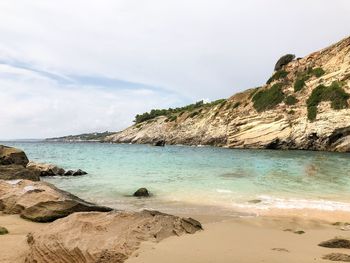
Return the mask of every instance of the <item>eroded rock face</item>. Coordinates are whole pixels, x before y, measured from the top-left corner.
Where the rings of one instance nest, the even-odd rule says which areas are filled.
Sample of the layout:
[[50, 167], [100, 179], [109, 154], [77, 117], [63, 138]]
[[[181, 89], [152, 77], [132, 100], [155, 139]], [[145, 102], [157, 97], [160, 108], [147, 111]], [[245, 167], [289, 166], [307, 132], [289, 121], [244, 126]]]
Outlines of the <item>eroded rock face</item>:
[[48, 183], [44, 182], [35, 182], [27, 180], [18, 180], [8, 181], [0, 180], [0, 211], [10, 214], [19, 214], [24, 218], [38, 222], [50, 222], [68, 215], [75, 212], [90, 211], [99, 211], [104, 212], [111, 211], [112, 209], [87, 202], [67, 192], [63, 191]]
[[85, 213], [75, 213], [65, 218], [55, 221], [39, 232], [28, 235], [28, 243], [30, 247], [30, 252], [26, 259], [26, 263], [42, 263], [47, 262], [56, 263], [60, 262], [91, 263], [99, 262], [120, 263], [124, 262], [134, 251], [138, 249], [142, 241], [151, 241], [158, 242], [168, 237], [188, 233], [192, 234], [201, 229], [200, 223], [194, 220], [185, 220], [178, 217], [153, 211], [131, 212], [112, 212], [106, 213], [93, 212]]
[[13, 147], [3, 146], [5, 145], [0, 145], [0, 165], [10, 165], [12, 164], [21, 165], [25, 167], [28, 163], [29, 161], [26, 155], [22, 150]]
[[[128, 143], [153, 143], [160, 140], [165, 140], [168, 145], [174, 144], [195, 145], [209, 145], [236, 148], [285, 149], [315, 150], [345, 152], [350, 152], [350, 107], [338, 110], [332, 109], [330, 101], [323, 101], [317, 107], [317, 117], [312, 121], [308, 119], [307, 101], [316, 87], [321, 84], [329, 87], [334, 81], [342, 83], [342, 89], [350, 95], [350, 37], [349, 37], [327, 48], [311, 54], [303, 58], [289, 62], [282, 67], [287, 74], [283, 79], [277, 79], [268, 84], [236, 94], [221, 104], [202, 108], [200, 114], [191, 115], [191, 111], [185, 111], [173, 121], [168, 121], [166, 116], [160, 116], [151, 120], [130, 127], [122, 131], [106, 137], [105, 142]], [[273, 107], [260, 112], [256, 110], [252, 99], [257, 92], [266, 90], [278, 83], [283, 84], [282, 91], [285, 97], [292, 96], [296, 99], [295, 104], [290, 105], [284, 100]], [[321, 76], [312, 76], [306, 80], [301, 90], [295, 91], [294, 86], [301, 74], [304, 74], [310, 69], [322, 69], [325, 73]]]
[[0, 165], [0, 180], [10, 180], [23, 179], [35, 181], [40, 181], [40, 173], [34, 170], [28, 169], [27, 169], [21, 165], [12, 164], [10, 165]]

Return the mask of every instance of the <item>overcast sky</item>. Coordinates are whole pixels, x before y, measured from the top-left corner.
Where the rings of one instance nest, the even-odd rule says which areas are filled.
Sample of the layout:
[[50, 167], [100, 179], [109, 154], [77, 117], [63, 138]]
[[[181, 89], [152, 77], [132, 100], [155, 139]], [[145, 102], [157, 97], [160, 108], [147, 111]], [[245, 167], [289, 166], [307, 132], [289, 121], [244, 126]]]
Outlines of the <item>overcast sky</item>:
[[260, 85], [271, 75], [276, 60], [286, 53], [293, 53], [301, 57], [340, 40], [350, 34], [350, 0], [246, 0], [242, 1], [224, 0], [109, 0], [90, 1], [62, 0], [58, 1], [36, 0], [0, 0], [0, 139], [29, 138], [40, 138], [97, 131], [117, 131], [131, 124], [135, 114], [157, 108], [180, 106], [203, 99], [212, 100], [230, 96], [239, 91]]

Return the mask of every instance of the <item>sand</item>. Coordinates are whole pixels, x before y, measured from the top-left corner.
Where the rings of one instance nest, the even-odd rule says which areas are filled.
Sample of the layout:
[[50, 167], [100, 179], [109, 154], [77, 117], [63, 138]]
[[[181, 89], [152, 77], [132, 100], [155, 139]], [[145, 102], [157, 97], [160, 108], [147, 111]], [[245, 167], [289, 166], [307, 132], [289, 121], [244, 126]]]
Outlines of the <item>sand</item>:
[[4, 235], [0, 235], [0, 263], [19, 263], [24, 262], [25, 256], [28, 252], [29, 247], [26, 241], [26, 236], [29, 232], [36, 231], [40, 231], [40, 228], [44, 226], [45, 224], [36, 223], [22, 219], [17, 215], [5, 215], [0, 212], [0, 226], [8, 228], [9, 234]]
[[[293, 262], [301, 263], [320, 262], [332, 262], [330, 261], [321, 259], [323, 255], [336, 252], [343, 253], [350, 253], [350, 252], [343, 249], [333, 249], [318, 247], [319, 242], [338, 236], [350, 237], [350, 232], [343, 231], [329, 223], [317, 220], [287, 217], [259, 217], [255, 218], [246, 218], [226, 219], [222, 221], [208, 223], [204, 224], [205, 230], [197, 234], [178, 237], [171, 237], [157, 244], [151, 243], [144, 243], [137, 253], [135, 253], [126, 263], [161, 263], [165, 262], [170, 263], [231, 263], [235, 262], [240, 263], [247, 263], [266, 262], [270, 263]], [[305, 234], [296, 234], [291, 231], [284, 231], [285, 229], [298, 230], [304, 230]]]
[[[332, 262], [327, 260], [323, 260], [322, 256], [331, 253], [346, 253], [350, 254], [350, 250], [323, 248], [317, 245], [321, 242], [339, 236], [350, 238], [350, 232], [341, 230], [339, 226], [335, 226], [330, 223], [334, 221], [330, 213], [327, 220], [318, 218], [285, 216], [280, 217], [272, 216], [247, 217], [241, 218], [197, 216], [203, 223], [204, 231], [191, 235], [185, 235], [178, 237], [170, 237], [158, 243], [144, 242], [141, 246], [126, 262], [131, 263], [179, 263], [230, 263], [234, 262], [241, 263], [247, 263], [266, 262], [270, 263], [293, 262], [303, 263], [318, 262]], [[24, 256], [28, 251], [26, 240], [27, 233], [40, 230], [45, 224], [35, 223], [22, 219], [16, 215], [6, 215], [0, 214], [0, 226], [4, 226], [11, 232], [7, 235], [0, 236], [0, 262], [4, 263], [13, 262], [24, 262]], [[292, 231], [305, 230], [305, 234], [297, 234]], [[284, 231], [289, 228], [291, 231]]]

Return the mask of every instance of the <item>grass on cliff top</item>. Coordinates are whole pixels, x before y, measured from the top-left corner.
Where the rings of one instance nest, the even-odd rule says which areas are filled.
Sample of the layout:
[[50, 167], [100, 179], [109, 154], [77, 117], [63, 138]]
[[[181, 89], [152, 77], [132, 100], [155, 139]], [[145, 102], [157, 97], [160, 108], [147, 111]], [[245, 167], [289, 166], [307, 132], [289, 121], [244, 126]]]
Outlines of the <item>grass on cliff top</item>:
[[195, 110], [200, 109], [212, 107], [218, 105], [220, 105], [220, 107], [224, 105], [226, 101], [226, 99], [221, 99], [208, 103], [204, 103], [203, 100], [183, 107], [164, 109], [153, 109], [149, 112], [146, 112], [141, 114], [137, 114], [135, 117], [134, 123], [136, 124], [153, 119], [159, 116], [164, 116], [168, 117], [169, 121], [171, 121], [176, 120], [175, 116], [181, 115], [185, 112], [191, 112]]
[[253, 97], [252, 100], [254, 104], [254, 108], [259, 112], [273, 108], [284, 100], [284, 94], [282, 90], [283, 84], [281, 83], [275, 83], [271, 88], [257, 92]]
[[330, 101], [332, 109], [338, 110], [341, 109], [348, 108], [348, 100], [350, 97], [350, 95], [344, 91], [342, 87], [340, 82], [335, 81], [329, 86], [320, 85], [315, 88], [312, 92], [310, 96], [307, 101], [308, 119], [312, 121], [316, 119], [317, 113], [317, 107], [320, 102], [325, 101]]
[[318, 78], [325, 74], [325, 72], [322, 68], [318, 67], [319, 68], [309, 68], [304, 72], [300, 74], [299, 75], [296, 80], [294, 84], [294, 91], [297, 92], [303, 89], [305, 85], [305, 82], [314, 76]]

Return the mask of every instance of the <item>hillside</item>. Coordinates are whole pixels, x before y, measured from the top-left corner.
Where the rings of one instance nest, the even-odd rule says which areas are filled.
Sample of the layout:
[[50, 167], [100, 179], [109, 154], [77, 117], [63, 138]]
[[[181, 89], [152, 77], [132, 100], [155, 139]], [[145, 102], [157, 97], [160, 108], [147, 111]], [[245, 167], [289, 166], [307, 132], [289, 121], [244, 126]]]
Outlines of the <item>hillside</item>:
[[88, 133], [76, 135], [71, 135], [60, 137], [51, 138], [47, 138], [46, 141], [51, 141], [62, 142], [60, 141], [67, 142], [92, 141], [102, 141], [108, 136], [114, 134], [114, 133], [106, 131], [107, 132], [103, 132], [97, 133], [99, 132], [92, 133]]
[[350, 112], [349, 105], [350, 83], [350, 36], [329, 47], [302, 58], [295, 59], [284, 66], [277, 65], [277, 69], [267, 83], [260, 87], [247, 90], [234, 95], [226, 100], [222, 100], [211, 104], [202, 104], [195, 107], [187, 107], [171, 110], [160, 110], [151, 112], [143, 119], [139, 117], [134, 125], [120, 132], [107, 136], [103, 141], [119, 143], [153, 143], [159, 140], [164, 140], [168, 144], [209, 145], [238, 148], [306, 149], [313, 150], [350, 151]]

